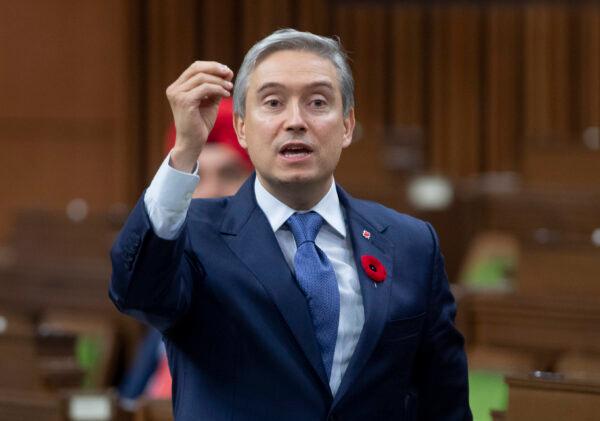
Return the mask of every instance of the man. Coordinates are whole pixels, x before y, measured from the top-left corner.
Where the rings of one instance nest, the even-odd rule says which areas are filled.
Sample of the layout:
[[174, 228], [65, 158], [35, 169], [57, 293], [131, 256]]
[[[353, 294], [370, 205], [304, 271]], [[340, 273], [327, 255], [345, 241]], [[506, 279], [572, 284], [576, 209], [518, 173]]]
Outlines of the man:
[[129, 218], [112, 251], [113, 271], [110, 295], [119, 310], [151, 323], [163, 333], [173, 377], [173, 403], [176, 420], [393, 420], [469, 420], [466, 361], [462, 338], [453, 325], [455, 306], [449, 290], [436, 234], [428, 224], [373, 203], [354, 199], [333, 182], [333, 174], [343, 149], [350, 145], [354, 126], [353, 79], [338, 41], [292, 30], [279, 30], [254, 45], [247, 54], [236, 78], [234, 93], [234, 122], [240, 144], [248, 150], [256, 171], [233, 198], [189, 201], [196, 182], [195, 166], [215, 117], [219, 98], [231, 96], [233, 72], [216, 62], [195, 62], [166, 90], [177, 126], [177, 142]]

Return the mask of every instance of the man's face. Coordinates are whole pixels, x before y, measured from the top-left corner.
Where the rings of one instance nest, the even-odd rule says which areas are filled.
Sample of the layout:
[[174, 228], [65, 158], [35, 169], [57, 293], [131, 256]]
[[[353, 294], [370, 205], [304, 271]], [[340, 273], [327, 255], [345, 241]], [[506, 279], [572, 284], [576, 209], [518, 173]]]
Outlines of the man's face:
[[198, 166], [200, 181], [193, 195], [194, 198], [210, 198], [227, 196], [235, 194], [250, 172], [242, 162], [238, 154], [232, 148], [216, 143], [208, 143], [203, 149], [198, 160]]
[[344, 119], [341, 95], [337, 70], [331, 62], [311, 52], [285, 50], [271, 54], [261, 61], [250, 76], [248, 82], [245, 118], [236, 117], [235, 122], [240, 144], [247, 149], [256, 169], [258, 177], [265, 186], [300, 185], [318, 189], [329, 185], [343, 149], [351, 143], [354, 120], [353, 109]]

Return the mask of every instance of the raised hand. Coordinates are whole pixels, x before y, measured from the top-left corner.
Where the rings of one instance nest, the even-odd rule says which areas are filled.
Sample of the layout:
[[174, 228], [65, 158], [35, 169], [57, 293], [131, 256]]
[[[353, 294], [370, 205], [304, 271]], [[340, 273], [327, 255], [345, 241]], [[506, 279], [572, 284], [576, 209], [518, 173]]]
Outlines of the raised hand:
[[178, 79], [167, 88], [166, 93], [173, 113], [177, 134], [176, 141], [171, 156], [171, 165], [179, 170], [188, 172], [192, 170], [215, 122], [221, 98], [231, 96], [233, 73], [227, 66], [216, 62], [196, 61], [183, 72]]

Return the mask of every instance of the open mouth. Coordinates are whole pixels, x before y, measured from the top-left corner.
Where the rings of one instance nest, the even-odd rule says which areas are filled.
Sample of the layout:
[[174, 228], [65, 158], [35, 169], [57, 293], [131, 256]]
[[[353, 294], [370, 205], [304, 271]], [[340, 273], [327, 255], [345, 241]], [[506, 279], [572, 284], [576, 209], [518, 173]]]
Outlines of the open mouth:
[[311, 147], [304, 143], [298, 142], [292, 142], [286, 144], [281, 148], [279, 152], [284, 158], [293, 159], [298, 159], [306, 157], [313, 153], [313, 151]]

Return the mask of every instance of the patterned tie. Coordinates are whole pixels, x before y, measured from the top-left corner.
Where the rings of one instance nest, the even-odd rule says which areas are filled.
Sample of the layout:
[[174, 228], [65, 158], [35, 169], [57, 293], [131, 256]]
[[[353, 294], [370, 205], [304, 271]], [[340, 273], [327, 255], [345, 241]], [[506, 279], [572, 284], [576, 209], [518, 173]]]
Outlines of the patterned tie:
[[337, 282], [334, 270], [329, 260], [325, 254], [315, 243], [316, 237], [324, 221], [318, 213], [312, 211], [307, 213], [295, 213], [287, 221], [287, 225], [292, 232], [297, 246], [297, 251], [294, 258], [294, 263], [297, 280], [307, 300], [309, 309], [312, 319], [315, 334], [321, 351], [322, 357], [328, 378], [330, 378], [338, 329], [340, 300]]

